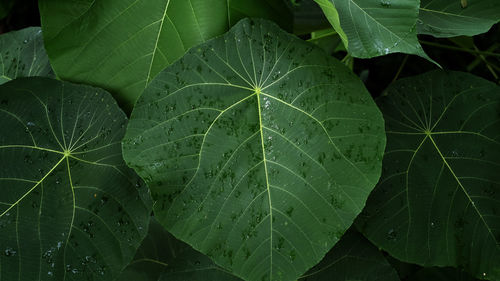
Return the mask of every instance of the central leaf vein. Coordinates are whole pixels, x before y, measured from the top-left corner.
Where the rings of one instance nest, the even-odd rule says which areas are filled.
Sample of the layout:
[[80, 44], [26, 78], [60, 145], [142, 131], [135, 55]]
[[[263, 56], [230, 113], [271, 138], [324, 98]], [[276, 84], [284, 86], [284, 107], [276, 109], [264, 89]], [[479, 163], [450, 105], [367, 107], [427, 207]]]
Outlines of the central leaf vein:
[[269, 276], [272, 281], [272, 275], [273, 261], [272, 257], [273, 253], [273, 234], [272, 236], [273, 231], [273, 227], [272, 220], [273, 222], [272, 211], [273, 209], [272, 204], [269, 184], [267, 164], [264, 141], [263, 130], [264, 127], [262, 121], [261, 103], [260, 98], [261, 94], [259, 88], [256, 93], [258, 110], [259, 124], [261, 138], [262, 154], [265, 173], [266, 183], [266, 187], [268, 195], [269, 206], [270, 226], [270, 271]]

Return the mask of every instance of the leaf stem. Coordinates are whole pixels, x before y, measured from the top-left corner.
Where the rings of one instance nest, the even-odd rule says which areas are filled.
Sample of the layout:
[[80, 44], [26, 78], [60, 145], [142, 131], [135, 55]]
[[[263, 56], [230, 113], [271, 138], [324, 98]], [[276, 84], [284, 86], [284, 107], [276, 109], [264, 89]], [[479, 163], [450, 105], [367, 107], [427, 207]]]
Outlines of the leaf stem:
[[491, 56], [500, 57], [500, 54], [486, 51], [473, 50], [469, 49], [461, 48], [443, 44], [421, 40], [419, 40], [420, 43], [425, 45], [437, 47], [447, 49], [465, 52], [473, 54], [481, 54], [487, 56]]
[[404, 58], [395, 76], [391, 82], [391, 83], [395, 82], [398, 78], [408, 59], [409, 55], [407, 54]]
[[311, 38], [307, 40], [306, 41], [310, 42], [316, 40], [317, 40], [337, 34], [337, 32], [336, 31], [332, 31], [327, 33], [326, 33], [318, 36], [314, 38]]

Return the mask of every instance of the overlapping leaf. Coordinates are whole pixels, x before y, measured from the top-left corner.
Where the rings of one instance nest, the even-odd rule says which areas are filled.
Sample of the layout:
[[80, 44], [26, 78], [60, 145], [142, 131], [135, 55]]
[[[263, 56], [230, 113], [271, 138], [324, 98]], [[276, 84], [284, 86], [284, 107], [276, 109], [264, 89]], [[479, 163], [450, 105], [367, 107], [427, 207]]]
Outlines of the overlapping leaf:
[[490, 29], [492, 25], [500, 21], [500, 6], [497, 0], [470, 0], [463, 2], [468, 4], [463, 8], [460, 1], [450, 0], [422, 0], [417, 28], [418, 33], [432, 35], [436, 37], [451, 37], [463, 35], [471, 36], [486, 32]]
[[273, 23], [261, 20], [243, 20], [225, 35], [194, 48], [155, 79], [137, 102], [123, 143], [125, 160], [147, 181], [156, 201], [155, 213], [160, 223], [176, 236], [212, 258], [220, 265], [246, 280], [291, 280], [298, 277], [322, 258], [339, 239], [363, 207], [366, 197], [378, 180], [385, 139], [381, 115], [363, 85], [348, 69], [316, 47], [282, 31]]
[[141, 241], [147, 233], [151, 202], [145, 186], [132, 170], [126, 167], [122, 159], [120, 141], [125, 131], [127, 119], [110, 95], [102, 90], [86, 86], [79, 86], [46, 78], [19, 78], [0, 86], [0, 176], [0, 280], [112, 280], [129, 263]]
[[[64, 79], [100, 86], [113, 92], [118, 100], [130, 108], [149, 82], [164, 68], [180, 57], [191, 47], [217, 35], [224, 33], [240, 15], [234, 15], [231, 20], [229, 14], [233, 7], [232, 1], [222, 0], [97, 0], [74, 1], [43, 0], [39, 2], [46, 47], [53, 66], [58, 76]], [[258, 4], [262, 1], [246, 0], [235, 2], [234, 7], [259, 7], [264, 15], [269, 14], [264, 6]]]
[[30, 27], [18, 31], [14, 31], [0, 35], [0, 84], [1, 84], [19, 77], [38, 76], [53, 77], [53, 73], [46, 53], [43, 44], [43, 40], [40, 28], [38, 27]]
[[206, 256], [194, 250], [188, 245], [176, 239], [170, 234], [153, 218], [151, 222], [148, 235], [144, 240], [135, 257], [131, 264], [125, 269], [117, 280], [122, 281], [136, 280], [137, 281], [175, 281], [197, 280], [232, 281], [241, 280], [230, 274], [223, 269], [217, 266]]
[[388, 140], [384, 161], [384, 170], [380, 183], [371, 195], [359, 224], [369, 239], [395, 257], [404, 261], [430, 266], [453, 266], [462, 268], [478, 278], [496, 280], [500, 278], [500, 97], [500, 89], [497, 85], [469, 74], [453, 72], [431, 72], [420, 76], [401, 80], [388, 89], [388, 96], [381, 99], [379, 104], [385, 117]]
[[417, 37], [416, 26], [418, 14], [419, 0], [315, 0], [322, 8], [333, 26], [343, 39], [349, 51], [353, 56], [363, 58], [369, 58], [399, 52], [417, 55], [430, 60], [421, 47]]
[[355, 231], [351, 230], [346, 233], [339, 242], [325, 257], [320, 263], [308, 271], [304, 276], [299, 279], [301, 281], [319, 281], [323, 280], [348, 281], [352, 280], [363, 281], [400, 281], [396, 272], [387, 261], [381, 252], [368, 241], [362, 235]]
[[464, 272], [459, 269], [453, 268], [448, 268], [431, 267], [429, 268], [424, 268], [420, 270], [410, 277], [407, 281], [426, 281], [430, 280], [435, 281], [477, 281], [478, 279], [472, 277], [468, 274]]

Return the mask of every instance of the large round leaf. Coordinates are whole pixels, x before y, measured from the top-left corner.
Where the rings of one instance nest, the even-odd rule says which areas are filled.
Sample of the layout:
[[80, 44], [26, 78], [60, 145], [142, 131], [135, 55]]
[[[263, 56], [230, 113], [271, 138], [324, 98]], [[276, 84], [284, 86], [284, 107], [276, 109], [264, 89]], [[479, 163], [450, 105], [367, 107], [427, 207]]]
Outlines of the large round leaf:
[[419, 43], [417, 37], [416, 25], [418, 16], [419, 0], [400, 0], [396, 1], [386, 0], [315, 0], [321, 7], [332, 25], [341, 36], [350, 54], [356, 57], [365, 58], [369, 58], [399, 52], [417, 55], [432, 61], [425, 53]]
[[428, 34], [437, 37], [451, 37], [463, 35], [471, 36], [486, 32], [490, 29], [492, 25], [500, 21], [500, 6], [497, 0], [461, 0], [468, 4], [466, 7], [462, 7], [458, 0], [422, 0], [419, 15], [418, 27], [417, 31], [421, 34]]
[[43, 44], [42, 33], [39, 27], [30, 27], [18, 31], [14, 31], [0, 35], [0, 85], [17, 77], [40, 76], [50, 77], [54, 76]]
[[80, 86], [45, 78], [20, 78], [0, 86], [0, 176], [0, 280], [112, 280], [130, 261], [141, 241], [147, 233], [151, 204], [147, 189], [133, 171], [126, 167], [122, 159], [120, 141], [125, 131], [127, 119], [110, 95], [102, 90], [86, 86]]
[[423, 75], [399, 81], [388, 89], [388, 96], [380, 99], [380, 106], [385, 116], [388, 142], [383, 165], [384, 169], [380, 184], [371, 195], [359, 224], [369, 239], [398, 259], [427, 266], [459, 266], [478, 277], [494, 280], [500, 280], [500, 88], [494, 84], [469, 74], [453, 72], [431, 72]]
[[146, 90], [135, 106], [124, 140], [124, 159], [146, 180], [154, 195], [156, 217], [171, 232], [237, 275], [247, 280], [292, 280], [318, 262], [337, 241], [363, 207], [367, 196], [379, 178], [381, 159], [385, 141], [381, 114], [361, 82], [348, 69], [316, 47], [282, 31], [273, 23], [262, 20], [243, 20], [225, 35], [190, 50], [184, 57], [161, 73]]
[[[95, 0], [74, 1], [41, 0], [39, 4], [46, 45], [52, 64], [59, 77], [67, 80], [97, 85], [109, 90], [130, 109], [149, 82], [164, 68], [180, 57], [191, 47], [226, 31], [246, 10], [251, 8], [250, 13], [261, 10], [263, 16], [274, 15], [270, 6], [260, 5], [266, 0], [238, 0], [233, 2], [228, 0]], [[235, 13], [231, 12], [233, 8], [237, 9]]]

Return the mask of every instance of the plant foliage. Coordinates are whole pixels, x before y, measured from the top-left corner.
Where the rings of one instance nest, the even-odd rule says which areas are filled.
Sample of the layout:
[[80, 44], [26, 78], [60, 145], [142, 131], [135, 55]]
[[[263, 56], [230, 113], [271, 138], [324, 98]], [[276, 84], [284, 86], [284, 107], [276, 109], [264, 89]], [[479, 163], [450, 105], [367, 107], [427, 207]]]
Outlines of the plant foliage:
[[385, 140], [380, 113], [361, 83], [343, 66], [316, 47], [287, 34], [270, 22], [259, 20], [243, 20], [223, 36], [200, 45], [164, 71], [152, 82], [135, 106], [124, 142], [124, 158], [147, 182], [156, 201], [155, 213], [159, 221], [172, 233], [243, 278], [254, 280], [264, 278], [285, 280], [296, 278], [321, 259], [340, 238], [361, 210], [366, 198], [378, 179]]
[[339, 281], [500, 280], [500, 53], [500, 6], [496, 0], [132, 0], [26, 1], [2, 0], [0, 10], [0, 281], [65, 281], [242, 280], [253, 281], [334, 280]]
[[492, 83], [465, 73], [430, 72], [420, 76], [401, 80], [389, 87], [387, 96], [380, 99], [379, 104], [385, 118], [388, 143], [384, 161], [384, 172], [378, 186], [371, 196], [360, 223], [361, 228], [368, 238], [395, 257], [405, 261], [431, 266], [460, 266], [477, 277], [489, 277], [495, 280], [500, 279], [500, 257], [499, 196], [498, 191], [500, 179], [500, 87]]
[[147, 233], [150, 210], [150, 199], [145, 185], [122, 161], [120, 141], [125, 131], [127, 119], [109, 94], [100, 89], [84, 86], [79, 86], [46, 78], [22, 78], [0, 85], [0, 114], [2, 122], [0, 142], [0, 183], [2, 190], [0, 194], [0, 247], [2, 251], [0, 273], [2, 280], [113, 280], [131, 260], [138, 246]]

